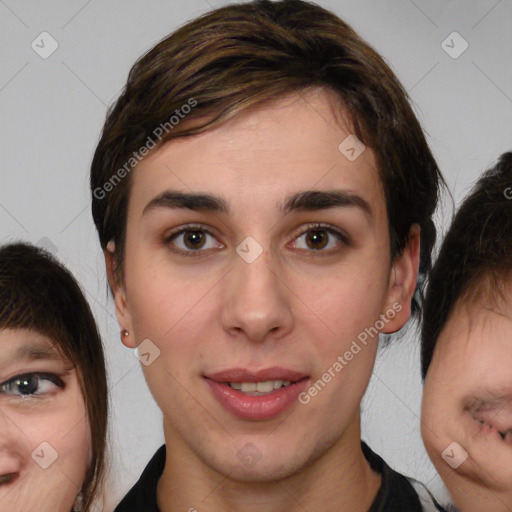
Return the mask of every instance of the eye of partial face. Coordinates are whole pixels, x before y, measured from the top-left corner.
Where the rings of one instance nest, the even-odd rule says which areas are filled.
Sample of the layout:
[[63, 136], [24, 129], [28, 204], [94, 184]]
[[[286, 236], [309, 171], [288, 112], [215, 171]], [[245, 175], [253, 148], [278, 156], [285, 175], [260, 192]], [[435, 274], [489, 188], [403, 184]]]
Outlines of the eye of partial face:
[[57, 375], [49, 373], [25, 373], [27, 374], [18, 375], [0, 384], [0, 394], [24, 396], [41, 395], [50, 394], [64, 387], [64, 382]]

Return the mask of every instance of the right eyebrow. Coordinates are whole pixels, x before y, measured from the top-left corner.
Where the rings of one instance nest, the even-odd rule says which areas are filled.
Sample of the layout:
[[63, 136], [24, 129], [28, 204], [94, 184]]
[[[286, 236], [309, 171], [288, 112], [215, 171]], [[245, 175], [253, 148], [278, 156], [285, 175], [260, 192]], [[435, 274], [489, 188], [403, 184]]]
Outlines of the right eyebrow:
[[15, 359], [28, 360], [60, 360], [64, 358], [64, 356], [57, 347], [57, 344], [51, 345], [46, 343], [32, 342], [18, 348], [15, 353]]
[[219, 196], [215, 196], [211, 194], [201, 193], [190, 193], [168, 190], [151, 200], [145, 207], [142, 214], [146, 214], [150, 210], [161, 207], [196, 210], [201, 211], [208, 211], [228, 214], [230, 210], [227, 202]]

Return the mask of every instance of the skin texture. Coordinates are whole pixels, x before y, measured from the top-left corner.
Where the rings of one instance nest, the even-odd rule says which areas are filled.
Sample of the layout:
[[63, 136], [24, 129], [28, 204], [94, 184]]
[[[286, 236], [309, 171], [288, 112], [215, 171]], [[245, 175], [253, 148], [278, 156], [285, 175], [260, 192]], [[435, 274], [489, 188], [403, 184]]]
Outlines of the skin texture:
[[[388, 333], [400, 329], [410, 315], [410, 300], [416, 284], [419, 244], [419, 230], [413, 230], [408, 248], [391, 266], [388, 222], [382, 185], [377, 175], [373, 153], [368, 147], [353, 163], [337, 149], [350, 132], [347, 123], [337, 122], [325, 91], [315, 91], [304, 97], [295, 95], [239, 115], [221, 127], [192, 138], [172, 141], [142, 161], [134, 172], [128, 211], [123, 284], [115, 283], [112, 253], [105, 251], [109, 280], [114, 289], [118, 321], [130, 334], [122, 340], [131, 349], [148, 338], [160, 349], [160, 356], [143, 370], [149, 387], [164, 416], [164, 432], [169, 455], [157, 490], [160, 510], [249, 511], [341, 510], [367, 511], [380, 485], [380, 476], [372, 472], [361, 452], [359, 404], [371, 374], [378, 344], [376, 336], [306, 405], [297, 402], [276, 418], [263, 421], [242, 420], [228, 413], [214, 398], [203, 375], [239, 366], [253, 370], [277, 366], [306, 373], [313, 384], [346, 352], [359, 333], [371, 326], [397, 302], [403, 307], [381, 330]], [[282, 214], [277, 207], [287, 196], [300, 191], [341, 189], [361, 196], [371, 207], [371, 216], [357, 206]], [[207, 192], [222, 196], [229, 203], [231, 214], [192, 211], [159, 207], [143, 212], [149, 202], [168, 189], [189, 192]], [[169, 240], [170, 233], [190, 222], [211, 229], [199, 256], [176, 254], [171, 249], [191, 252], [185, 235]], [[309, 223], [324, 223], [347, 234], [348, 244], [325, 231], [320, 243], [308, 239]], [[235, 249], [249, 235], [263, 248], [263, 253], [249, 265]], [[261, 458], [249, 468], [236, 455], [248, 442], [256, 446]]]
[[[0, 510], [12, 511], [33, 510], [44, 512], [69, 512], [72, 508], [87, 470], [90, 445], [90, 431], [87, 423], [85, 407], [74, 367], [56, 351], [50, 339], [35, 331], [23, 329], [0, 329], [0, 432], [0, 474], [4, 479], [0, 487]], [[37, 393], [29, 396], [20, 396], [20, 386], [5, 384], [14, 376], [37, 372], [59, 376], [65, 387], [60, 387], [44, 377], [39, 382]], [[45, 469], [41, 466], [50, 463], [56, 451], [57, 459]], [[33, 354], [20, 355], [19, 351], [31, 349]], [[40, 446], [43, 442], [47, 443], [52, 447]], [[14, 474], [12, 480], [8, 479], [7, 474]], [[50, 351], [51, 356], [43, 355]]]
[[[422, 436], [429, 455], [446, 485], [456, 505], [464, 512], [497, 511], [508, 511], [512, 509], [512, 437], [510, 433], [503, 440], [498, 433], [512, 429], [512, 390], [510, 337], [512, 330], [512, 293], [507, 292], [507, 305], [498, 306], [483, 298], [475, 302], [457, 304], [438, 340], [425, 382], [422, 409]], [[451, 468], [441, 456], [446, 447], [455, 441], [469, 454], [458, 468]]]

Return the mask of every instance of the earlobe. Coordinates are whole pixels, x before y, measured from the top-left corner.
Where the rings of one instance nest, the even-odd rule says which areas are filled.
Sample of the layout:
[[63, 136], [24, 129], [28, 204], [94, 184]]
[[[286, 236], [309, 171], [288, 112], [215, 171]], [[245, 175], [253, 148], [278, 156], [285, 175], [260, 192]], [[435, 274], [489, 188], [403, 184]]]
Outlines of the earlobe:
[[420, 229], [419, 225], [415, 224], [410, 229], [407, 245], [401, 254], [397, 256], [392, 268], [390, 276], [390, 281], [386, 303], [386, 309], [383, 313], [389, 320], [382, 331], [383, 333], [390, 334], [399, 330], [403, 327], [408, 320], [411, 314], [411, 302], [416, 289], [420, 255]]
[[111, 240], [104, 251], [105, 264], [108, 279], [110, 287], [114, 296], [116, 316], [122, 331], [130, 334], [128, 335], [121, 335], [122, 344], [129, 348], [135, 348], [136, 346], [133, 335], [132, 320], [127, 305], [126, 290], [124, 284], [119, 281], [116, 270], [115, 245]]

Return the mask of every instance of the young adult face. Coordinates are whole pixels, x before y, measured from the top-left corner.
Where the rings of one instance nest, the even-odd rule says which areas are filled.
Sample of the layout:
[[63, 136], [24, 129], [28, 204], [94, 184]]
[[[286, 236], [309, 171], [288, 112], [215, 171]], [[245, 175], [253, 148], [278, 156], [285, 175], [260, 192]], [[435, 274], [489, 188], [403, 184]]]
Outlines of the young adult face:
[[[381, 332], [395, 332], [409, 316], [418, 258], [418, 235], [392, 267], [385, 199], [372, 151], [368, 148], [352, 162], [337, 149], [351, 132], [339, 126], [324, 92], [303, 97], [296, 96], [241, 114], [216, 129], [190, 138], [174, 140], [141, 162], [133, 172], [128, 210], [123, 285], [114, 287], [119, 324], [131, 333], [123, 340], [128, 347], [142, 346], [144, 375], [154, 397], [163, 412], [166, 441], [172, 445], [167, 457], [182, 452], [197, 465], [228, 475], [235, 472], [238, 481], [270, 481], [296, 473], [336, 447], [359, 444], [359, 405], [372, 371], [377, 344], [375, 335], [336, 372], [332, 367], [350, 348], [361, 332], [379, 322]], [[172, 191], [189, 194], [209, 194], [221, 198], [229, 213], [220, 208], [215, 211], [178, 207], [169, 195]], [[305, 207], [280, 211], [288, 198], [307, 191], [339, 191], [342, 201], [334, 208], [321, 199], [316, 210], [305, 200]], [[246, 396], [252, 385], [246, 384], [241, 392], [227, 385], [268, 381], [260, 389], [268, 391], [269, 381], [292, 381], [289, 387], [265, 397]], [[331, 381], [315, 396], [307, 394], [309, 388], [331, 368]], [[107, 266], [113, 284], [112, 256], [106, 252]]]
[[444, 481], [456, 504], [463, 511], [509, 511], [512, 507], [512, 372], [512, 348], [510, 342], [512, 331], [512, 291], [507, 294], [508, 306], [495, 306], [483, 298], [474, 303], [460, 302], [455, 308], [439, 337], [425, 381], [422, 410], [422, 436], [430, 457]]
[[70, 512], [85, 476], [88, 465], [90, 438], [85, 406], [73, 364], [63, 358], [49, 338], [33, 330], [21, 329], [2, 329], [0, 336], [0, 510], [18, 511], [27, 510]]

